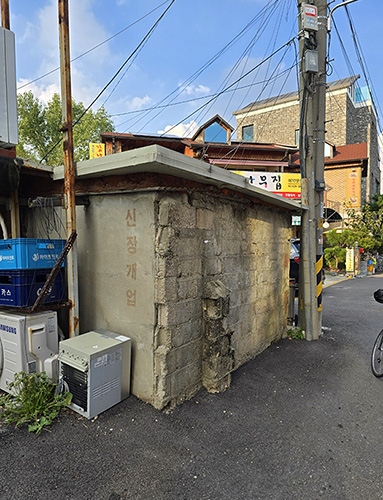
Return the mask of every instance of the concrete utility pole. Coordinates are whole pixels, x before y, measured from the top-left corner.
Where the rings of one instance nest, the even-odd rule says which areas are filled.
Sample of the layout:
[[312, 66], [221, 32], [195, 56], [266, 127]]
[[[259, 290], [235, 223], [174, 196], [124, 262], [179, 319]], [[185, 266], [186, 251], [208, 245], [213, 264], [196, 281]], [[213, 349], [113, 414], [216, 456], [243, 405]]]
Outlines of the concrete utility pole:
[[300, 298], [299, 325], [306, 333], [306, 340], [316, 340], [320, 336], [322, 325], [322, 279], [323, 257], [324, 166], [326, 90], [326, 50], [327, 28], [327, 0], [298, 0], [299, 18], [300, 52], [300, 88], [299, 92], [300, 100], [300, 160], [302, 179], [302, 204], [307, 206], [308, 210], [303, 211], [301, 228], [302, 232], [301, 243], [300, 276]]
[[[76, 229], [75, 183], [75, 174], [73, 152], [73, 134], [72, 111], [71, 82], [69, 38], [69, 23], [68, 0], [59, 0], [59, 26], [60, 48], [61, 83], [63, 147], [64, 151], [64, 201], [66, 213], [66, 233], [67, 241]], [[75, 336], [79, 334], [79, 315], [78, 292], [77, 251], [77, 246], [75, 241], [72, 249], [69, 253], [67, 258], [68, 288], [68, 299], [71, 304], [69, 312], [69, 337]]]

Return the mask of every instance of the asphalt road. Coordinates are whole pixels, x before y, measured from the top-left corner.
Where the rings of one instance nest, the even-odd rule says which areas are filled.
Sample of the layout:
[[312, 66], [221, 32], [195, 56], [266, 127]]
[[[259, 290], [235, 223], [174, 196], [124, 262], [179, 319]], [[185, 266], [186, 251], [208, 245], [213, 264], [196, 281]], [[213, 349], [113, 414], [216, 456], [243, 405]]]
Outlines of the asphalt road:
[[381, 446], [383, 411], [383, 380], [376, 379], [370, 372], [370, 352], [376, 333], [383, 325], [383, 306], [375, 302], [372, 296], [374, 290], [383, 286], [383, 275], [335, 283], [324, 290], [324, 334], [318, 342], [283, 339], [233, 374], [231, 388], [220, 395], [211, 395], [202, 389], [195, 398], [168, 413], [160, 412], [132, 397], [91, 421], [67, 410], [50, 430], [39, 436], [29, 434], [26, 429], [16, 431], [4, 426], [0, 427], [0, 498], [10, 500], [90, 499], [95, 500], [148, 499], [206, 499], [313, 500], [317, 499], [378, 500], [383, 498], [379, 482], [383, 450]]

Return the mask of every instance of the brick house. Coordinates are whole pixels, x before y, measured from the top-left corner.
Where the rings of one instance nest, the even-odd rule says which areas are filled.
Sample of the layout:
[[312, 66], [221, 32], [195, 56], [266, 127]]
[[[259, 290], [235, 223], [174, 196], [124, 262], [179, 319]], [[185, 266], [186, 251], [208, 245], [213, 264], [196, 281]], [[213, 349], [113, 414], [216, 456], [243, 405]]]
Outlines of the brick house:
[[[339, 228], [343, 228], [343, 221], [347, 216], [347, 209], [352, 208], [356, 210], [360, 209], [362, 202], [362, 190], [363, 182], [367, 175], [368, 153], [367, 142], [354, 144], [336, 147], [328, 143], [325, 146], [325, 161], [324, 178], [326, 186], [324, 197], [324, 206], [325, 204], [324, 216], [325, 224], [328, 223], [330, 229]], [[299, 171], [299, 154], [293, 155], [291, 165], [294, 170]]]
[[[380, 177], [378, 136], [376, 111], [370, 95], [366, 88], [354, 88], [359, 76], [351, 77], [328, 83], [326, 98], [326, 141], [336, 145], [336, 149], [348, 145], [366, 143], [367, 147], [366, 169], [361, 181], [361, 203], [368, 201], [373, 194], [380, 193]], [[299, 100], [297, 91], [272, 98], [254, 102], [233, 113], [236, 117], [237, 123], [237, 141], [270, 141], [286, 144], [298, 144], [299, 130]]]

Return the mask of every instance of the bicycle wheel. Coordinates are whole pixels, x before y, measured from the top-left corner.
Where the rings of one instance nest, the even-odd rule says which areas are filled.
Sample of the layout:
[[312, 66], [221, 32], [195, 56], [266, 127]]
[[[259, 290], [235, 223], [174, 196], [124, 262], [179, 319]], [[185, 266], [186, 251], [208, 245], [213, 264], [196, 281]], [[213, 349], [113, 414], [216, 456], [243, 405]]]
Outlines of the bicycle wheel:
[[374, 344], [371, 357], [371, 366], [373, 374], [378, 378], [383, 377], [383, 329], [377, 337]]

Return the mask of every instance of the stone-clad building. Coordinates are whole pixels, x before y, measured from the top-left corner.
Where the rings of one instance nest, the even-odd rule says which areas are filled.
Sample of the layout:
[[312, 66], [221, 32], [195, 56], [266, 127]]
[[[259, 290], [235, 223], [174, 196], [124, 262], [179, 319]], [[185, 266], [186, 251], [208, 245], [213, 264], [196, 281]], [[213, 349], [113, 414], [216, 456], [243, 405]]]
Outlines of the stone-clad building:
[[[380, 192], [379, 146], [378, 141], [377, 116], [371, 97], [367, 88], [356, 88], [355, 84], [360, 76], [355, 76], [328, 83], [326, 99], [326, 141], [333, 144], [337, 147], [352, 144], [367, 143], [367, 171], [362, 180], [362, 203], [369, 200], [372, 194]], [[279, 96], [251, 103], [242, 109], [234, 112], [237, 122], [237, 141], [271, 142], [283, 144], [299, 144], [299, 99], [297, 91]]]

